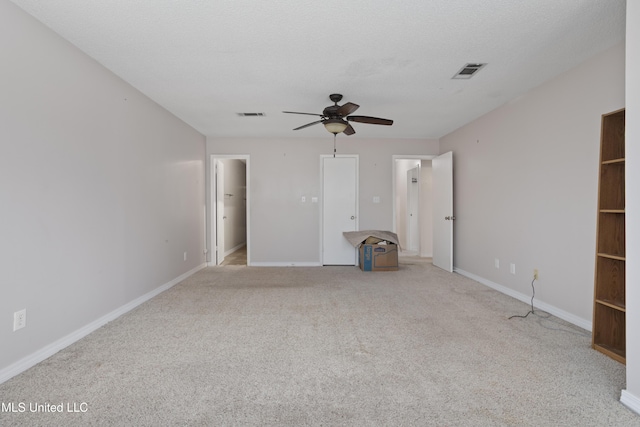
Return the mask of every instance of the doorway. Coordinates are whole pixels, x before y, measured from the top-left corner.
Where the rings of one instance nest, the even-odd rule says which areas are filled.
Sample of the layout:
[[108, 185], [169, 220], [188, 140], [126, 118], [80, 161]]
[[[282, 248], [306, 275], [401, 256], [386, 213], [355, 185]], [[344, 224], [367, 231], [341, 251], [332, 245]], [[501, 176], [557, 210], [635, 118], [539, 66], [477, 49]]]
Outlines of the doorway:
[[210, 204], [210, 245], [211, 249], [210, 265], [250, 265], [250, 160], [248, 155], [211, 155], [210, 164]]
[[424, 258], [432, 258], [433, 252], [432, 197], [431, 174], [431, 163], [434, 156], [393, 156], [393, 224], [394, 230], [398, 236], [402, 248], [401, 255], [408, 256], [418, 256]]
[[[392, 155], [393, 185], [393, 229], [399, 237], [404, 256], [419, 256], [425, 258], [432, 258], [435, 265], [448, 271], [453, 271], [453, 199], [452, 172], [452, 152], [438, 156], [428, 155]], [[411, 214], [416, 215], [417, 211], [418, 221], [412, 220]]]

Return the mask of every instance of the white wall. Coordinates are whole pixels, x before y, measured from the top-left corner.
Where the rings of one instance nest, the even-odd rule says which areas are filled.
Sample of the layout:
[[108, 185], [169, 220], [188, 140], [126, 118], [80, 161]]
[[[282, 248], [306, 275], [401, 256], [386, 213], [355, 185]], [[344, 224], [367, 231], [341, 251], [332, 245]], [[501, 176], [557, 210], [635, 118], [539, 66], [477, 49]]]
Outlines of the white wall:
[[[600, 54], [577, 67], [448, 135], [441, 139], [441, 152], [454, 151], [454, 213], [456, 217], [454, 233], [454, 263], [456, 268], [521, 295], [530, 297], [533, 269], [538, 268], [540, 276], [536, 286], [536, 300], [557, 308], [556, 313], [587, 328], [592, 319], [598, 165], [601, 114], [624, 107], [624, 84], [625, 70], [624, 45], [620, 44]], [[509, 274], [509, 263], [516, 263], [516, 275]], [[500, 269], [494, 268], [494, 258], [500, 258]]]
[[[3, 0], [0, 4], [0, 140], [0, 258], [2, 264], [0, 283], [0, 380], [18, 364], [92, 323], [203, 264], [205, 144], [204, 137], [157, 105], [9, 2]], [[27, 309], [27, 327], [13, 333], [13, 312]], [[185, 250], [189, 259], [182, 260]]]
[[420, 199], [420, 257], [433, 257], [433, 215], [432, 168], [432, 160], [422, 160], [421, 163], [420, 186], [421, 190]]
[[640, 334], [637, 327], [640, 323], [640, 1], [627, 1], [626, 48], [626, 135], [625, 139], [626, 147], [626, 240], [626, 302], [627, 388], [622, 394], [622, 401], [640, 414]]
[[[328, 132], [326, 138], [256, 139], [230, 138], [207, 138], [207, 154], [250, 154], [251, 217], [250, 254], [251, 263], [287, 263], [297, 265], [320, 263], [320, 203], [311, 203], [311, 197], [318, 197], [320, 202], [320, 155], [333, 153], [333, 137]], [[438, 154], [438, 140], [409, 140], [365, 139], [339, 135], [337, 141], [338, 154], [359, 154], [359, 200], [360, 208], [359, 229], [390, 229], [393, 225], [392, 180], [392, 155]], [[373, 204], [373, 196], [380, 196], [381, 203]], [[306, 196], [306, 202], [301, 202], [301, 196]]]

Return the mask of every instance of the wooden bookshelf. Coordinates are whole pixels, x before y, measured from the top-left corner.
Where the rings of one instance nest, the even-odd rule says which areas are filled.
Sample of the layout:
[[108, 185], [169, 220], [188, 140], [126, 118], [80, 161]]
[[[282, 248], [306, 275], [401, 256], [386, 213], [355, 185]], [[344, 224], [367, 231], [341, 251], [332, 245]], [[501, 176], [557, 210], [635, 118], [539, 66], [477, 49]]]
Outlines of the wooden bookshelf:
[[626, 338], [625, 271], [625, 175], [625, 109], [602, 115], [599, 185], [598, 190], [598, 211], [596, 237], [596, 250], [592, 344], [593, 348], [623, 363], [626, 361]]

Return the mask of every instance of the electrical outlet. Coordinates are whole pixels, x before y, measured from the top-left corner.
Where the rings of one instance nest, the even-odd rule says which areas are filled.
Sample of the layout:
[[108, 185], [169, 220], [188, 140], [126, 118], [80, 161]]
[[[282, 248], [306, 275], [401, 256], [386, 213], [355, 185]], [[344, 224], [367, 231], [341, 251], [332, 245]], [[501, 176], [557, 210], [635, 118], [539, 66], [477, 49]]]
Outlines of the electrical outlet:
[[21, 310], [14, 313], [14, 325], [13, 330], [16, 331], [26, 326], [26, 309]]
[[499, 269], [499, 260], [500, 259], [496, 258], [494, 260], [494, 265], [496, 269]]
[[187, 252], [185, 251], [183, 255], [183, 260], [186, 261], [187, 259]]
[[533, 270], [533, 278], [534, 280], [538, 280], [538, 274], [539, 276], [538, 270], [537, 268]]
[[510, 266], [510, 273], [514, 275], [516, 274], [516, 267], [514, 263], [511, 263]]

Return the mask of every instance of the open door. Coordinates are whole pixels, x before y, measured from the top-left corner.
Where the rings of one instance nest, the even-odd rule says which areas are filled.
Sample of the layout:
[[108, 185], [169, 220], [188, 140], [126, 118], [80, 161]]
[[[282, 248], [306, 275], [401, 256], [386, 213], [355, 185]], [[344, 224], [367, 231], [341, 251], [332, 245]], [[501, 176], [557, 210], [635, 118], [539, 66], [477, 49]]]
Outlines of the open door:
[[453, 272], [453, 223], [455, 218], [453, 214], [453, 175], [452, 152], [448, 152], [437, 157], [432, 160], [433, 205], [433, 264], [449, 272]]

